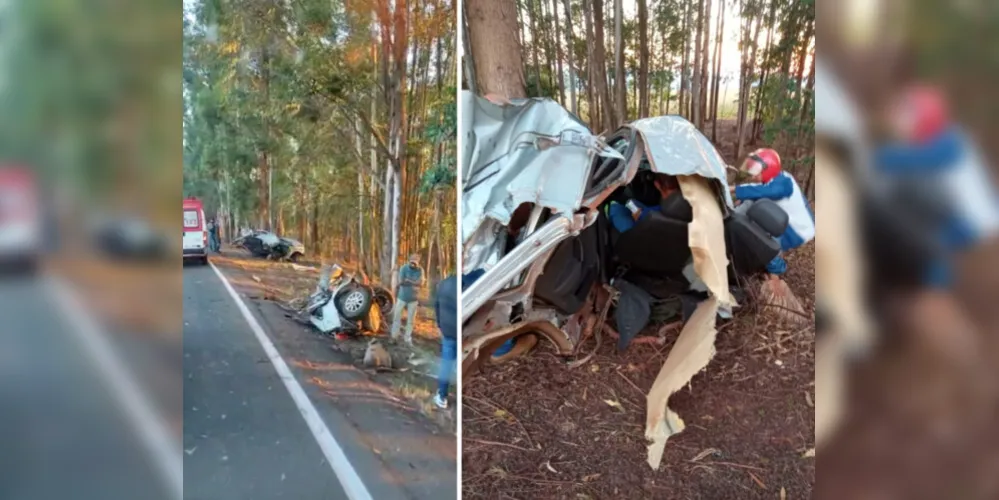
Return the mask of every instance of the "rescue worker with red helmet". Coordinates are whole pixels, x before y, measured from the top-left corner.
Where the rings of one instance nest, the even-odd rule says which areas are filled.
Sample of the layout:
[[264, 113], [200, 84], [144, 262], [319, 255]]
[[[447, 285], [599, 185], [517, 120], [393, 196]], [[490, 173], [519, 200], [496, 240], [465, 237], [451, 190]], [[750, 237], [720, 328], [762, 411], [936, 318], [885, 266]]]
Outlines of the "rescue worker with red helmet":
[[775, 275], [783, 274], [787, 267], [782, 254], [801, 246], [815, 238], [815, 226], [814, 217], [800, 188], [794, 177], [782, 170], [780, 157], [774, 149], [762, 148], [749, 154], [743, 163], [741, 168], [749, 174], [755, 182], [731, 187], [733, 197], [742, 202], [736, 210], [745, 211], [757, 200], [764, 199], [772, 200], [788, 214], [789, 220], [787, 229], [778, 239], [781, 246], [781, 253], [768, 264], [767, 271]]
[[[944, 201], [946, 213], [938, 220], [925, 220], [921, 222], [934, 228], [937, 237], [947, 251], [956, 252], [967, 248], [984, 238], [994, 236], [999, 230], [999, 204], [984, 161], [968, 136], [951, 120], [946, 99], [938, 89], [927, 85], [917, 84], [906, 87], [889, 109], [888, 118], [894, 140], [881, 145], [874, 153], [874, 164], [877, 172], [890, 181], [903, 182], [907, 180], [920, 182]], [[948, 257], [930, 264], [923, 278], [926, 285], [937, 288], [948, 288], [953, 282], [953, 270]]]

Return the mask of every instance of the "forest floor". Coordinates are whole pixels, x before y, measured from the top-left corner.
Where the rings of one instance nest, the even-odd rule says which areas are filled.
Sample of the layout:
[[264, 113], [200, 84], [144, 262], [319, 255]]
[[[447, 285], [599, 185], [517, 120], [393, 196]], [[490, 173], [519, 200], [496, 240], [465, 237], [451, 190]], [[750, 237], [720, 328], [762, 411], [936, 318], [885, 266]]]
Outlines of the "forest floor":
[[[668, 335], [665, 345], [634, 344], [620, 355], [614, 345], [604, 345], [590, 363], [571, 371], [546, 342], [528, 356], [486, 369], [463, 381], [463, 491], [466, 498], [778, 498], [783, 489], [787, 498], [809, 498], [814, 484], [815, 460], [804, 456], [814, 445], [814, 328], [787, 329], [767, 314], [740, 312], [728, 322], [720, 323], [715, 356], [704, 371], [693, 378], [689, 389], [680, 390], [670, 400], [670, 405], [687, 423], [685, 431], [669, 440], [661, 468], [655, 472], [646, 463], [645, 417], [646, 396], [679, 332]], [[810, 312], [814, 301], [814, 246], [810, 244], [788, 256], [790, 270], [785, 280]]]
[[[999, 498], [999, 429], [994, 425], [999, 406], [999, 310], [995, 305], [999, 292], [999, 267], [994, 264], [999, 251], [999, 243], [990, 243], [962, 259], [956, 296], [976, 327], [974, 357], [941, 356], [940, 342], [929, 342], [919, 333], [928, 332], [949, 343], [954, 325], [929, 319], [924, 323], [887, 323], [881, 346], [872, 357], [860, 363], [851, 373], [849, 407], [838, 434], [822, 451], [822, 479], [817, 489], [823, 498], [953, 498], [986, 499]], [[901, 317], [909, 317], [912, 313], [906, 309]]]
[[[363, 369], [361, 361], [371, 338], [378, 338], [392, 357], [394, 370], [366, 370], [372, 381], [380, 384], [412, 409], [421, 413], [445, 431], [453, 433], [456, 427], [454, 410], [440, 410], [432, 405], [431, 398], [436, 388], [436, 378], [440, 352], [440, 343], [432, 309], [424, 300], [420, 305], [414, 330], [414, 347], [390, 341], [387, 334], [391, 326], [391, 316], [382, 317], [382, 333], [374, 337], [366, 336], [354, 339], [336, 340], [320, 335], [311, 325], [301, 324], [287, 308], [292, 300], [306, 298], [315, 288], [321, 267], [318, 263], [298, 264], [271, 261], [253, 257], [241, 249], [225, 247], [222, 255], [211, 255], [211, 261], [226, 273], [235, 288], [254, 304], [275, 330], [272, 334], [289, 338], [276, 340], [285, 341], [296, 350], [290, 356], [304, 366], [321, 366], [334, 361], [349, 358], [358, 369]], [[321, 379], [315, 378], [316, 383], [321, 383]]]

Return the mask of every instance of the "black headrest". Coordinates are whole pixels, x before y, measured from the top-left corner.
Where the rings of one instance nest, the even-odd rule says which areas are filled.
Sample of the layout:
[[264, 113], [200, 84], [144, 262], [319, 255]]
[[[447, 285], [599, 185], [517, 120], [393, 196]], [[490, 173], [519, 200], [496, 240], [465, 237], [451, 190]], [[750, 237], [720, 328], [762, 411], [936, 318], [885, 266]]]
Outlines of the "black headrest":
[[656, 211], [651, 211], [630, 230], [620, 235], [615, 245], [615, 253], [621, 263], [629, 266], [635, 271], [656, 276], [671, 276], [680, 275], [690, 256], [687, 223], [667, 217]]
[[679, 190], [670, 194], [666, 199], [661, 202], [661, 210], [663, 214], [672, 219], [688, 222], [692, 222], [692, 208]]
[[746, 211], [746, 215], [755, 223], [771, 235], [775, 237], [781, 236], [786, 230], [789, 223], [789, 215], [773, 201], [768, 199], [759, 199]]

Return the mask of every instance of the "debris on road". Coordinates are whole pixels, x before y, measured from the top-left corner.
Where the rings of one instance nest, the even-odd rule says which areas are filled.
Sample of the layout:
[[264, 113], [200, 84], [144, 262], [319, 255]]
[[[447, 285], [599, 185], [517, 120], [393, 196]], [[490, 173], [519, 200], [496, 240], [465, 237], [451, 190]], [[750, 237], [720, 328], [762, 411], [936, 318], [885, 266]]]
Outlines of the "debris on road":
[[389, 353], [381, 343], [376, 338], [369, 342], [363, 358], [363, 365], [368, 368], [379, 368], [392, 369], [392, 359]]

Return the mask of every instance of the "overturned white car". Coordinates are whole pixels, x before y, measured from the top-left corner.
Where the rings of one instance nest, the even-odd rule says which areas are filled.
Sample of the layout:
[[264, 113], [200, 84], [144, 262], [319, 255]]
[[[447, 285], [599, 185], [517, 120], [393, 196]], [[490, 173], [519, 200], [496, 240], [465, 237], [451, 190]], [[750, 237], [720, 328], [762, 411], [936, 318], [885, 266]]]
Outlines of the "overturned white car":
[[[656, 311], [671, 311], [686, 324], [650, 394], [647, 436], [654, 441], [649, 463], [656, 467], [667, 437], [683, 429], [682, 421], [665, 407], [667, 398], [706, 364], [712, 355], [716, 316], [729, 316], [741, 277], [760, 272], [781, 250], [775, 238], [785, 231], [789, 218], [775, 203], [763, 201], [744, 212], [735, 210], [727, 186], [726, 165], [712, 144], [691, 124], [679, 116], [640, 119], [606, 136], [596, 137], [580, 121], [554, 101], [543, 99], [519, 100], [503, 107], [465, 92], [463, 127], [464, 148], [462, 208], [463, 272], [484, 271], [462, 294], [463, 373], [471, 373], [480, 363], [493, 361], [492, 352], [512, 338], [530, 344], [538, 334], [552, 341], [561, 355], [577, 356], [585, 339], [601, 335], [606, 320], [614, 318], [619, 350], [645, 328]], [[609, 221], [608, 206], [633, 200], [660, 207], [622, 234]], [[654, 184], [658, 173], [674, 177], [679, 188], [664, 199]]]
[[358, 276], [345, 272], [338, 264], [323, 267], [316, 289], [310, 297], [305, 309], [311, 323], [322, 333], [328, 335], [355, 335], [367, 333], [379, 333], [383, 327], [382, 317], [390, 312], [394, 303], [393, 295], [384, 288], [370, 284], [364, 276]]

